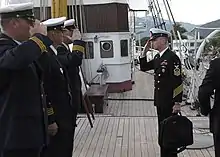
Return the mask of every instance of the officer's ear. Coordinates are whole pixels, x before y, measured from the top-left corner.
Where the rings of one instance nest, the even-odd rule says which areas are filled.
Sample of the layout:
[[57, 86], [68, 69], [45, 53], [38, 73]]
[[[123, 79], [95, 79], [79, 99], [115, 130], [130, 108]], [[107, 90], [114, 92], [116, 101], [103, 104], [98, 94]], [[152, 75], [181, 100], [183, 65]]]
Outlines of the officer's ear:
[[10, 25], [15, 29], [19, 27], [20, 23], [19, 19], [11, 18], [9, 22], [8, 20], [8, 24]]

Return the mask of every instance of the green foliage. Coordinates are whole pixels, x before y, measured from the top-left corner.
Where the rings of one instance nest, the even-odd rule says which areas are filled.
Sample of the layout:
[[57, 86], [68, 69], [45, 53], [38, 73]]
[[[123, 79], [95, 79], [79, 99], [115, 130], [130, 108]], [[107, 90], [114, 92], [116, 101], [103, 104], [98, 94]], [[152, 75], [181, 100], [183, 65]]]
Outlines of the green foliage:
[[219, 56], [220, 52], [220, 33], [217, 33], [213, 38], [209, 39], [209, 41], [210, 42], [206, 43], [205, 48], [204, 55]]
[[[187, 36], [186, 36], [182, 34], [188, 31], [179, 23], [176, 23], [176, 25], [173, 25], [175, 33], [177, 34], [177, 31], [181, 32], [180, 33], [181, 38], [183, 39], [187, 39]], [[174, 39], [173, 31], [171, 29], [172, 38]]]
[[[149, 37], [145, 37], [141, 39], [141, 46], [145, 46], [145, 45], [147, 41], [148, 39], [149, 41]], [[139, 46], [139, 41], [137, 39], [136, 44], [137, 45]]]

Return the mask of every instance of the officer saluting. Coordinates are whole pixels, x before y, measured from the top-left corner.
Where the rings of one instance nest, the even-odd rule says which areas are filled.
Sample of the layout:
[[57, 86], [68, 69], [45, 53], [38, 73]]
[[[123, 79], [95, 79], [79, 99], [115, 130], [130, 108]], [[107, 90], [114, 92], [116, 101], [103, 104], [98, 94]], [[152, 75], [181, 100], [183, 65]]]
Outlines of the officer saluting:
[[[220, 62], [220, 58], [214, 58], [210, 63], [209, 69], [208, 69], [200, 87], [199, 86], [198, 97], [201, 109], [201, 113], [206, 116], [209, 115], [210, 121], [210, 130], [213, 134], [215, 150], [215, 157], [220, 157], [220, 108], [220, 99], [219, 101], [220, 95], [220, 86], [219, 82], [220, 78], [220, 66], [219, 68]], [[210, 103], [210, 98], [213, 93], [214, 95], [214, 104], [212, 107]]]
[[[155, 28], [150, 29], [151, 36], [149, 40], [145, 46], [144, 52], [140, 55], [140, 67], [141, 71], [146, 71], [154, 69], [154, 86], [155, 84], [154, 93], [154, 104], [157, 108], [158, 121], [159, 127], [159, 133], [161, 128], [160, 123], [161, 122], [172, 115], [172, 113], [178, 113], [180, 110], [180, 104], [179, 104], [182, 100], [182, 91], [183, 89], [181, 73], [181, 64], [180, 60], [176, 54], [169, 49], [169, 45], [168, 40], [171, 34], [167, 31]], [[161, 157], [176, 157], [177, 155], [176, 150], [169, 149], [161, 147]], [[146, 55], [148, 55], [147, 53], [150, 48], [150, 44], [152, 44], [152, 48], [159, 52], [151, 59], [153, 60], [148, 60]]]
[[[57, 51], [58, 49], [58, 57], [60, 61], [66, 68], [68, 72], [70, 80], [71, 89], [73, 97], [72, 101], [74, 109], [74, 114], [73, 118], [74, 124], [75, 127], [76, 126], [76, 120], [79, 106], [82, 104], [81, 79], [79, 73], [79, 66], [81, 66], [83, 57], [85, 50], [85, 42], [81, 40], [81, 35], [78, 29], [76, 28], [74, 19], [69, 19], [64, 22], [64, 27], [63, 32], [64, 36], [64, 40], [62, 44], [58, 46]], [[69, 44], [73, 44], [72, 49], [70, 51]], [[75, 133], [75, 128], [74, 126], [74, 131]]]
[[[33, 3], [21, 3], [19, 4], [13, 4], [0, 8], [1, 24], [2, 33], [0, 35], [0, 154], [4, 157], [16, 157], [20, 156], [25, 157], [38, 157], [42, 147], [47, 143], [47, 138], [48, 116], [46, 112], [47, 108], [44, 91], [42, 84], [43, 83], [42, 76], [42, 69], [38, 66], [39, 58], [43, 57], [48, 48], [45, 48], [51, 44], [51, 40], [45, 35], [45, 27], [35, 22], [33, 11]], [[53, 109], [48, 106], [48, 114], [53, 115]]]
[[59, 62], [57, 54], [59, 53], [57, 49], [58, 45], [62, 44], [63, 38], [62, 30], [64, 22], [66, 19], [66, 17], [62, 17], [56, 18], [49, 19], [41, 23], [47, 26], [47, 34], [49, 38], [54, 42], [47, 54], [49, 57], [43, 61], [46, 63], [41, 65], [45, 68], [44, 81], [45, 91], [48, 96], [48, 100], [54, 108], [55, 116], [55, 120], [58, 126], [58, 131], [55, 136], [51, 136], [49, 145], [45, 149], [42, 154], [42, 156], [47, 157], [72, 157], [73, 143], [73, 132], [74, 124], [73, 119], [74, 109], [72, 105], [72, 97], [70, 88], [69, 81], [68, 73], [65, 67]]

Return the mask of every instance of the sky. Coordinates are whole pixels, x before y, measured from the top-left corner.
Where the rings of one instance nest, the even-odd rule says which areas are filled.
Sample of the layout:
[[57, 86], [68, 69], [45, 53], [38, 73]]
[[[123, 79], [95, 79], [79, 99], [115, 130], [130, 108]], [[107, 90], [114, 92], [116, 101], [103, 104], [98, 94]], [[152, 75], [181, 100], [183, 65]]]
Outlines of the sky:
[[[169, 3], [174, 17], [175, 21], [180, 22], [186, 22], [199, 25], [219, 19], [220, 19], [220, 0], [168, 0]], [[148, 9], [148, 0], [129, 0], [130, 5], [132, 8], [139, 9]], [[163, 17], [168, 20], [168, 17], [165, 8], [163, 4], [163, 0], [158, 0], [158, 1], [161, 5], [161, 9], [163, 13]], [[144, 16], [144, 15], [143, 11], [142, 13], [137, 13], [138, 16]]]

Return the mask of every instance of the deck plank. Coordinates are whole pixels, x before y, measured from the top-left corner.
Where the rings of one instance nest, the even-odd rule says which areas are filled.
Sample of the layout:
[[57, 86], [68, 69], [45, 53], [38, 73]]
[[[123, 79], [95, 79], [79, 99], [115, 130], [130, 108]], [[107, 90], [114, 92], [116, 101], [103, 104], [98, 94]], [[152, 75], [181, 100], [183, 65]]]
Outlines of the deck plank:
[[[93, 129], [91, 129], [88, 122], [84, 117], [80, 121], [84, 122], [75, 138], [73, 157], [86, 157], [90, 156], [97, 157], [158, 157], [160, 153], [159, 147], [157, 141], [157, 118], [155, 117], [96, 117], [96, 122]], [[208, 149], [194, 150], [186, 150], [179, 154], [179, 157], [214, 157], [214, 151], [213, 147]]]
[[[105, 119], [104, 122], [103, 126], [98, 137], [97, 143], [94, 154], [92, 155], [95, 157], [99, 157], [101, 153], [102, 148], [104, 141], [105, 137], [108, 127], [110, 119], [108, 118], [103, 118]], [[91, 153], [88, 153], [87, 156], [90, 156]]]
[[[158, 143], [158, 128], [156, 108], [153, 104], [153, 101], [135, 100], [128, 100], [124, 101], [116, 100], [109, 100], [108, 106], [104, 108], [104, 114], [96, 114], [96, 119], [94, 122], [94, 127], [91, 128], [87, 119], [86, 120], [86, 115], [80, 115], [77, 121], [78, 127], [77, 125], [74, 141], [73, 157], [160, 157], [160, 151]], [[110, 98], [119, 99], [153, 99], [153, 76], [139, 71], [136, 75], [136, 80], [132, 90], [124, 93], [114, 93], [109, 95]], [[206, 149], [196, 150], [188, 149], [179, 154], [178, 157], [214, 157], [214, 147]], [[208, 121], [207, 117], [196, 117], [197, 112], [190, 109], [189, 106], [182, 106], [182, 114], [188, 116], [192, 121], [197, 120], [201, 120], [205, 127]], [[200, 132], [195, 129], [196, 134]]]
[[115, 119], [109, 119], [108, 127], [106, 133], [104, 140], [103, 138], [104, 142], [103, 140], [103, 145], [100, 152], [100, 157], [106, 157], [107, 155], [108, 150], [111, 138], [112, 133], [113, 131], [113, 127], [111, 126], [114, 126]]

